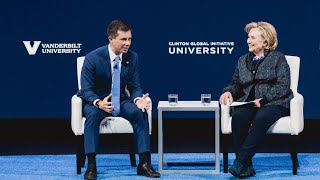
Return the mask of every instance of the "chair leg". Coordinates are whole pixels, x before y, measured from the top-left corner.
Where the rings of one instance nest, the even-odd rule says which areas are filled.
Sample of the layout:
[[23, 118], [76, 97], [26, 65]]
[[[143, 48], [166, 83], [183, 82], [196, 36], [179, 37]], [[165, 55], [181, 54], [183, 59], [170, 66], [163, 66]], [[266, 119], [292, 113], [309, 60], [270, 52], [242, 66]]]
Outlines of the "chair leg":
[[297, 175], [297, 169], [299, 166], [298, 158], [297, 147], [298, 136], [296, 135], [290, 135], [289, 146], [289, 151], [291, 156], [292, 164], [293, 175]]
[[135, 146], [133, 134], [130, 138], [129, 147], [129, 149], [130, 163], [132, 167], [138, 166], [136, 165], [135, 150]]
[[228, 171], [228, 146], [227, 139], [227, 135], [221, 135], [222, 139], [222, 145], [223, 157], [223, 161], [224, 173], [227, 173]]
[[82, 134], [81, 136], [77, 136], [77, 145], [76, 162], [77, 170], [77, 174], [81, 174], [81, 168], [84, 167], [85, 162], [86, 158], [84, 150], [84, 138]]

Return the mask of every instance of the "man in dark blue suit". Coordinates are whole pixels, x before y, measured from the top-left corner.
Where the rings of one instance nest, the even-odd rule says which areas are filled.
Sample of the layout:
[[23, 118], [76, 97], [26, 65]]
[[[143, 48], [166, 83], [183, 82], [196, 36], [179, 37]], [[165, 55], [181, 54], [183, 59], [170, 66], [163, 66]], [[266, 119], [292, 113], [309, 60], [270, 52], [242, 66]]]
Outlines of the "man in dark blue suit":
[[[85, 58], [81, 74], [81, 85], [82, 89], [78, 92], [78, 96], [82, 98], [84, 103], [83, 107], [83, 111], [86, 117], [84, 133], [84, 140], [85, 150], [88, 160], [88, 165], [87, 170], [84, 176], [85, 179], [97, 179], [96, 161], [95, 158], [99, 145], [99, 126], [101, 121], [108, 115], [119, 116], [129, 120], [133, 127], [136, 146], [139, 154], [139, 164], [137, 170], [138, 175], [150, 177], [160, 177], [160, 173], [156, 172], [151, 165], [150, 142], [148, 118], [146, 111], [151, 104], [146, 101], [147, 94], [143, 95], [140, 87], [139, 78], [139, 68], [138, 55], [134, 52], [129, 50], [131, 43], [131, 27], [125, 22], [119, 20], [115, 20], [110, 23], [107, 30], [108, 35], [109, 45], [101, 47], [87, 54]], [[125, 89], [129, 91], [130, 95], [127, 93]]]

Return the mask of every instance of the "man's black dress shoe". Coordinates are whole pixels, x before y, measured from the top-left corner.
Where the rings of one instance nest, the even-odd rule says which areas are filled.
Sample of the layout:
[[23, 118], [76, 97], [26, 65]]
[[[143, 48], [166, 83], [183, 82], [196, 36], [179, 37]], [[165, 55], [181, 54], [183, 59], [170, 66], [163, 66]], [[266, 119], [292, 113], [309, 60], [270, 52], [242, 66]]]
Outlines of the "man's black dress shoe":
[[96, 180], [97, 176], [97, 172], [96, 165], [92, 164], [89, 164], [86, 171], [84, 175], [84, 179], [87, 180]]
[[147, 177], [154, 178], [158, 178], [160, 177], [160, 173], [156, 172], [151, 165], [152, 164], [150, 164], [146, 162], [146, 163], [141, 164], [139, 163], [137, 170], [137, 175], [145, 176]]

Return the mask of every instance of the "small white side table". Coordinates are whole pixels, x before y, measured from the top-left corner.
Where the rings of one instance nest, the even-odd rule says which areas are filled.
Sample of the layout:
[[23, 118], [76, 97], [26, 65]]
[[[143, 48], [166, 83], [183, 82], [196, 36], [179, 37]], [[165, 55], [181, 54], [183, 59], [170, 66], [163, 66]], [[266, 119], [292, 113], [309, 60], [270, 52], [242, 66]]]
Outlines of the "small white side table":
[[[158, 106], [158, 169], [160, 173], [167, 174], [218, 174], [220, 171], [220, 164], [219, 160], [220, 160], [219, 156], [220, 150], [220, 117], [219, 112], [220, 110], [218, 101], [213, 101], [208, 105], [204, 106], [201, 102], [202, 101], [179, 101], [176, 106], [173, 106], [169, 105], [168, 101], [159, 101]], [[215, 166], [215, 170], [163, 170], [163, 166], [165, 166], [168, 164], [163, 161], [163, 123], [162, 112], [165, 111], [214, 111], [215, 113]]]

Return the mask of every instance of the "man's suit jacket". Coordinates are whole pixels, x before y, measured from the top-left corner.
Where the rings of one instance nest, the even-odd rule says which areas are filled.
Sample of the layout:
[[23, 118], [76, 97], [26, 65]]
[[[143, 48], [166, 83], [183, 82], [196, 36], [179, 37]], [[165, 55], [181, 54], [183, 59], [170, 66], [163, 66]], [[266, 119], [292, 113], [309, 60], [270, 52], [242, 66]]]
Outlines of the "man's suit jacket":
[[[95, 50], [87, 54], [85, 58], [81, 73], [81, 87], [82, 89], [78, 91], [77, 95], [83, 99], [86, 104], [92, 104], [97, 99], [102, 99], [107, 96], [111, 93], [112, 83], [112, 79], [111, 66], [108, 48], [108, 46], [106, 45]], [[139, 68], [138, 55], [134, 52], [129, 50], [128, 52], [123, 54], [121, 64], [120, 87], [120, 101], [133, 100], [138, 97], [142, 97], [142, 91], [140, 87], [139, 78]], [[125, 87], [129, 91], [130, 95], [125, 91]]]

